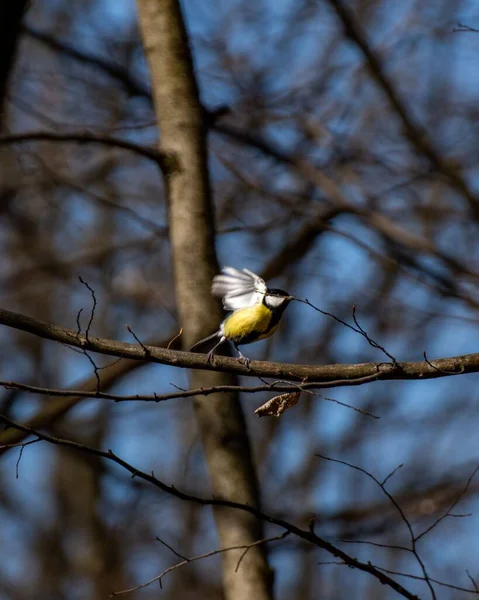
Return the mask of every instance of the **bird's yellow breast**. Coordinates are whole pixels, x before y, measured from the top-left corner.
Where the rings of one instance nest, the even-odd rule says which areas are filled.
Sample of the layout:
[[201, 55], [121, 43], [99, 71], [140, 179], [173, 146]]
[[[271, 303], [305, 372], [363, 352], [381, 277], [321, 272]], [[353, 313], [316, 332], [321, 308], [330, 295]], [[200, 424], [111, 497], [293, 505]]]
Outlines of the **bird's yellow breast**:
[[272, 334], [277, 327], [268, 330], [272, 317], [272, 311], [262, 304], [258, 304], [253, 306], [237, 310], [226, 319], [223, 325], [223, 333], [227, 339], [237, 343], [247, 343], [259, 340]]

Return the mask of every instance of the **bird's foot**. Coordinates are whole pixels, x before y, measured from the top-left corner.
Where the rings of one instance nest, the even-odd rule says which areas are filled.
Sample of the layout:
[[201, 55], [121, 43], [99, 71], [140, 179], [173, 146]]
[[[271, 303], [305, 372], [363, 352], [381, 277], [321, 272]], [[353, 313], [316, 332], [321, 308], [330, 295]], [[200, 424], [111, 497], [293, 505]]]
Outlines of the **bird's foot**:
[[213, 367], [215, 363], [215, 358], [213, 352], [213, 350], [209, 351], [206, 358], [207, 363], [211, 364]]
[[243, 355], [242, 353], [239, 353], [239, 356], [238, 361], [246, 366], [247, 369], [250, 369], [250, 364], [251, 360]]

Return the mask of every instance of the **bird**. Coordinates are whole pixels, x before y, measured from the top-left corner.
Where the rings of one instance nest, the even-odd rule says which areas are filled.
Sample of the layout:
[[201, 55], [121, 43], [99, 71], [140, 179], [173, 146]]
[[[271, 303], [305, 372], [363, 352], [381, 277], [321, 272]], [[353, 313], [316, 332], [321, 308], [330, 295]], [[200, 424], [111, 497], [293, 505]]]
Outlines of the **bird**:
[[207, 354], [207, 361], [212, 363], [215, 349], [227, 341], [232, 342], [239, 356], [239, 360], [249, 367], [250, 360], [240, 352], [238, 346], [255, 342], [267, 338], [275, 332], [282, 316], [290, 301], [295, 299], [283, 290], [275, 288], [268, 288], [264, 280], [259, 276], [246, 268], [239, 270], [232, 267], [226, 266], [213, 279], [211, 291], [213, 295], [222, 298], [223, 309], [232, 312], [220, 325], [219, 329], [211, 335], [200, 340], [191, 347], [189, 351], [193, 351], [214, 339], [220, 339]]

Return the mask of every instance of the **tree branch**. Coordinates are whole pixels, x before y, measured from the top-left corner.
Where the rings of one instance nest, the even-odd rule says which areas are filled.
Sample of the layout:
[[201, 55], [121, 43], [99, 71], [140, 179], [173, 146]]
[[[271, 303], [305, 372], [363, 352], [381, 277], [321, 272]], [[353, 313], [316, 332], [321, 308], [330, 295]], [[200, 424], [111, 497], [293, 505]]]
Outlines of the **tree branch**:
[[[148, 586], [158, 581], [158, 582], [162, 588], [162, 580], [167, 574], [192, 562], [205, 559], [216, 555], [235, 550], [244, 550], [237, 564], [236, 571], [237, 572], [242, 560], [242, 558], [251, 548], [268, 543], [281, 540], [290, 535], [290, 531], [286, 531], [277, 536], [262, 539], [245, 545], [233, 546], [227, 548], [219, 549], [208, 552], [189, 558], [183, 558], [183, 560], [163, 570], [160, 574], [145, 582], [127, 589], [124, 589], [116, 592], [112, 592], [111, 597], [128, 594]], [[160, 542], [164, 543], [161, 539]]]
[[76, 60], [81, 63], [90, 65], [100, 70], [121, 84], [130, 95], [143, 97], [147, 99], [151, 102], [151, 95], [148, 89], [141, 83], [135, 80], [128, 70], [121, 66], [100, 56], [88, 53], [56, 38], [47, 32], [39, 30], [29, 25], [23, 26], [23, 33], [41, 43], [51, 49]]
[[207, 396], [218, 393], [231, 392], [238, 392], [252, 394], [266, 391], [283, 392], [297, 392], [336, 387], [341, 387], [345, 385], [356, 385], [376, 380], [376, 376], [365, 379], [324, 382], [312, 382], [297, 384], [278, 381], [267, 384], [249, 387], [238, 385], [220, 385], [207, 388], [199, 388], [161, 394], [141, 394], [123, 395], [113, 394], [96, 390], [82, 390], [47, 388], [32, 385], [14, 381], [0, 380], [0, 386], [6, 389], [14, 389], [35, 394], [57, 397], [64, 397], [75, 396], [79, 398], [87, 398], [111, 400], [118, 403], [137, 401], [153, 402], [157, 403], [170, 400], [187, 398], [197, 396]]
[[[47, 394], [52, 397], [28, 421], [28, 426], [42, 429], [50, 426], [90, 394], [97, 395], [98, 379], [93, 375], [82, 382], [78, 390], [67, 393], [59, 393]], [[100, 380], [100, 389], [105, 390], [135, 370], [144, 366], [149, 363], [143, 363], [136, 360], [120, 360], [102, 369]], [[20, 443], [26, 435], [18, 430], [10, 429], [0, 433], [0, 443], [9, 446], [0, 450], [0, 456], [14, 444]], [[16, 389], [22, 389], [26, 392], [28, 387], [34, 388], [21, 383]], [[167, 341], [158, 340], [158, 344], [166, 344]], [[170, 334], [166, 339], [172, 339]], [[178, 347], [177, 341], [173, 346]]]
[[358, 46], [365, 58], [371, 74], [377, 84], [381, 87], [395, 111], [401, 120], [407, 137], [413, 146], [429, 160], [436, 170], [446, 176], [455, 189], [461, 193], [467, 200], [474, 215], [479, 217], [479, 201], [477, 197], [471, 190], [460, 173], [437, 152], [424, 129], [415, 123], [406, 106], [401, 99], [392, 82], [387, 75], [380, 59], [371, 49], [366, 36], [350, 11], [341, 0], [328, 0], [341, 21], [346, 35]]
[[259, 519], [277, 526], [331, 554], [350, 567], [366, 572], [378, 579], [382, 584], [387, 585], [404, 597], [410, 600], [418, 600], [417, 596], [411, 593], [404, 587], [371, 564], [362, 562], [355, 558], [350, 556], [342, 550], [331, 543], [315, 534], [312, 527], [308, 530], [304, 530], [285, 520], [273, 516], [253, 506], [246, 504], [219, 498], [204, 498], [187, 493], [167, 484], [155, 477], [154, 473], [149, 474], [138, 469], [118, 456], [110, 450], [105, 452], [79, 443], [45, 434], [11, 420], [0, 413], [0, 421], [11, 427], [18, 429], [49, 443], [70, 448], [114, 462], [130, 473], [134, 477], [146, 481], [164, 492], [181, 500], [191, 502], [205, 506], [229, 508], [253, 515]]
[[298, 365], [260, 361], [251, 361], [249, 368], [236, 359], [215, 355], [215, 364], [206, 361], [206, 355], [172, 350], [149, 345], [143, 346], [109, 339], [90, 336], [88, 341], [85, 336], [71, 329], [64, 328], [0, 308], [0, 324], [19, 330], [23, 330], [45, 339], [103, 354], [136, 360], [163, 364], [183, 368], [225, 372], [254, 377], [261, 376], [288, 381], [315, 382], [320, 384], [331, 383], [328, 387], [338, 387], [346, 385], [357, 385], [378, 380], [423, 380], [479, 372], [479, 353], [457, 356], [425, 361], [389, 363], [371, 363], [316, 365]]
[[10, 144], [20, 144], [35, 141], [49, 141], [55, 143], [70, 143], [87, 144], [85, 143], [97, 144], [126, 150], [154, 161], [162, 170], [166, 174], [174, 167], [174, 155], [171, 153], [167, 153], [112, 136], [101, 134], [85, 132], [71, 132], [59, 133], [41, 130], [35, 130], [33, 131], [3, 135], [0, 136], [0, 146]]

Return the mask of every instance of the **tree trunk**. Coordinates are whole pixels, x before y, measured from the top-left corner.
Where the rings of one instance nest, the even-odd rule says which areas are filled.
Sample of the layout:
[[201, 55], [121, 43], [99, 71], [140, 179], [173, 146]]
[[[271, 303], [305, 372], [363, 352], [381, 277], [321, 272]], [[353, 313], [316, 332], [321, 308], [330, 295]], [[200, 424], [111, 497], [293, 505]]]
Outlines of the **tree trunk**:
[[[178, 0], [138, 0], [140, 22], [146, 55], [150, 65], [154, 100], [161, 136], [161, 150], [173, 153], [171, 172], [167, 175], [170, 236], [179, 318], [183, 331], [183, 347], [187, 348], [203, 336], [217, 328], [222, 318], [219, 303], [210, 296], [211, 279], [218, 269], [213, 228], [213, 214], [207, 165], [207, 152], [203, 114], [181, 11]], [[215, 496], [255, 505], [259, 503], [258, 488], [244, 418], [238, 399], [235, 395], [222, 393], [206, 398], [195, 398], [195, 407], [212, 483], [212, 491]], [[225, 597], [229, 600], [260, 600], [272, 598], [272, 575], [267, 562], [264, 547], [251, 548], [242, 562], [239, 571], [235, 572], [241, 550], [222, 553]], [[222, 548], [252, 543], [262, 538], [262, 525], [250, 515], [230, 510], [220, 509], [215, 511], [215, 519]], [[237, 383], [235, 379], [225, 374], [203, 371], [191, 372], [191, 386], [204, 387]]]

